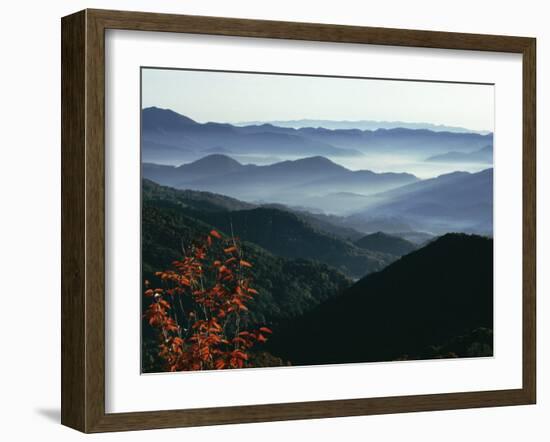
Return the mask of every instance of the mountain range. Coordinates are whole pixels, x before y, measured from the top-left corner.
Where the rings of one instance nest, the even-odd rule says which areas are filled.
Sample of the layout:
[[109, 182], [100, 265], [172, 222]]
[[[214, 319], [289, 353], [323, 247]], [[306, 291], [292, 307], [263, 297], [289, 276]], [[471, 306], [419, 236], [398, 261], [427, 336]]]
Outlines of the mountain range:
[[411, 129], [424, 129], [441, 132], [472, 133], [487, 134], [489, 131], [477, 131], [461, 127], [428, 123], [421, 123], [397, 121], [356, 120], [352, 121], [344, 120], [340, 121], [334, 120], [298, 119], [300, 120], [284, 120], [239, 122], [234, 125], [239, 126], [258, 126], [266, 124], [270, 124], [275, 126], [298, 129], [303, 128], [322, 128], [334, 130], [341, 129], [350, 129], [369, 130], [402, 128]]
[[[153, 107], [142, 110], [142, 157], [144, 161], [159, 162], [167, 161], [170, 165], [189, 158], [190, 154], [202, 154], [210, 152], [233, 153], [250, 153], [266, 155], [276, 151], [278, 155], [306, 155], [357, 156], [360, 152], [350, 149], [340, 149], [323, 142], [315, 141], [301, 135], [295, 131], [287, 129], [276, 130], [275, 126], [258, 127], [238, 127], [230, 124], [210, 122], [202, 124], [170, 110]], [[160, 146], [164, 152], [158, 151]]]
[[[233, 124], [211, 122], [201, 123], [170, 110], [152, 107], [141, 110], [142, 181], [141, 232], [143, 278], [159, 288], [162, 284], [155, 272], [167, 269], [191, 247], [214, 230], [224, 239], [240, 242], [239, 256], [251, 265], [253, 287], [258, 291], [242, 318], [243, 331], [250, 326], [266, 325], [274, 331], [265, 348], [276, 361], [299, 365], [492, 355], [493, 301], [493, 168], [493, 133], [476, 133], [459, 128], [422, 124], [363, 121], [359, 122], [307, 120], [281, 122]], [[144, 323], [142, 362], [146, 370], [156, 371], [155, 349], [150, 328]], [[219, 253], [213, 259], [225, 259], [226, 251], [218, 244], [219, 251], [207, 246], [209, 253]]]
[[359, 158], [366, 154], [399, 153], [426, 158], [431, 155], [443, 154], [451, 151], [470, 152], [492, 144], [494, 135], [455, 131], [439, 131], [421, 128], [394, 127], [371, 130], [312, 127], [295, 128], [264, 124], [240, 126], [215, 122], [201, 123], [168, 109], [150, 107], [142, 110], [141, 128], [142, 152], [142, 161], [166, 164], [179, 164], [193, 160], [211, 153], [222, 153], [234, 156], [276, 157], [285, 159], [315, 156], [324, 156], [332, 159], [345, 158]]
[[285, 161], [266, 166], [244, 165], [226, 155], [212, 154], [197, 161], [179, 166], [170, 166], [144, 163], [142, 167], [143, 177], [163, 185], [184, 189], [206, 191], [225, 195], [248, 202], [251, 206], [281, 204], [298, 212], [335, 214], [346, 219], [337, 219], [336, 224], [362, 232], [373, 233], [377, 231], [394, 232], [421, 231], [439, 235], [451, 231], [459, 231], [492, 235], [493, 169], [487, 169], [477, 173], [455, 172], [424, 180], [420, 180], [412, 174], [376, 173], [369, 171], [351, 171], [323, 157], [314, 157], [291, 161]]

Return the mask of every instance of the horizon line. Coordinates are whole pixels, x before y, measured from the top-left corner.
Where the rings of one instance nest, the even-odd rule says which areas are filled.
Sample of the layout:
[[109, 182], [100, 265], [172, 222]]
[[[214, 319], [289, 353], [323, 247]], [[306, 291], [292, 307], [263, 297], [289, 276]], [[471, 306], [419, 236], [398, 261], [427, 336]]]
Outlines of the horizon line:
[[[413, 130], [426, 130], [432, 132], [463, 133], [473, 133], [483, 135], [494, 134], [494, 131], [486, 129], [477, 130], [462, 126], [455, 126], [446, 124], [434, 123], [423, 121], [382, 120], [371, 120], [367, 119], [363, 120], [335, 120], [324, 118], [313, 118], [305, 117], [296, 119], [284, 120], [262, 120], [240, 121], [219, 121], [209, 120], [201, 121], [186, 114], [181, 113], [171, 108], [153, 105], [144, 107], [142, 106], [141, 111], [149, 109], [156, 109], [173, 112], [178, 115], [189, 119], [198, 124], [206, 124], [210, 123], [219, 124], [228, 124], [239, 127], [269, 125], [284, 129], [291, 129], [298, 130], [308, 128], [316, 129], [321, 128], [332, 131], [337, 130], [358, 130], [363, 132], [368, 131], [400, 129]], [[426, 125], [444, 128], [441, 130], [435, 130], [427, 128], [413, 128], [398, 126], [387, 128], [366, 129], [354, 128], [329, 128], [322, 126], [313, 126], [291, 127], [279, 126], [275, 123], [286, 123], [299, 122], [301, 121], [321, 121], [337, 123], [384, 123], [395, 124], [418, 125]]]

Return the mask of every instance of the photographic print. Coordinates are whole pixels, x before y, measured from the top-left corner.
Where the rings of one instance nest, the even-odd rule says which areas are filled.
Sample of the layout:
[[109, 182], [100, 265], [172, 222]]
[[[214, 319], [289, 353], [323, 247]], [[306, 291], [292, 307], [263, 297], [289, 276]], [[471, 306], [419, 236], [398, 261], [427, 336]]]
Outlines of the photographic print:
[[141, 163], [142, 373], [401, 361], [493, 357], [493, 172], [494, 88], [492, 84], [158, 68], [141, 69]]

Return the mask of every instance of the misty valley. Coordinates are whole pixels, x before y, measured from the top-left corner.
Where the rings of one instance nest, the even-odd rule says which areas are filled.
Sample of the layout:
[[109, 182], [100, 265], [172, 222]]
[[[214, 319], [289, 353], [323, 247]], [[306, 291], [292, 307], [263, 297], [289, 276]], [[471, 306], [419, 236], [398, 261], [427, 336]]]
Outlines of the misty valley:
[[[393, 129], [365, 130], [310, 128], [301, 129], [281, 128], [268, 124], [253, 126], [237, 126], [215, 123], [201, 124], [169, 110], [150, 108], [143, 110], [142, 177], [167, 186], [222, 194], [256, 205], [281, 204], [292, 210], [331, 217], [333, 223], [354, 228], [363, 233], [417, 231], [435, 234], [458, 231], [491, 236], [493, 199], [492, 190], [492, 134], [453, 132], [437, 132], [424, 129]], [[409, 171], [391, 170], [398, 164], [406, 164], [406, 157], [427, 164], [437, 163], [444, 173], [422, 179]], [[376, 164], [384, 164], [384, 170], [351, 169], [341, 165], [351, 158], [356, 164], [364, 165], [365, 158], [377, 157]], [[239, 161], [244, 155], [253, 158], [274, 150], [281, 158], [268, 164]], [[480, 157], [476, 155], [480, 149], [490, 153]]]

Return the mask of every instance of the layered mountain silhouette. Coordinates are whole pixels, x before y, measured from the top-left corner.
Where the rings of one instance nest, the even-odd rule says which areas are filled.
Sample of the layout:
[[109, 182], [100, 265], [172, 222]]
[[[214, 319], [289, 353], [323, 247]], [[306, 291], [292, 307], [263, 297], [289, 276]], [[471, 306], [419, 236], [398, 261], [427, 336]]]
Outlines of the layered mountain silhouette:
[[[347, 215], [346, 221], [338, 220], [341, 226], [363, 232], [395, 232], [422, 231], [437, 235], [451, 231], [459, 231], [492, 235], [493, 184], [493, 170], [489, 169], [476, 173], [456, 172], [439, 176], [431, 179], [421, 180], [410, 174], [378, 173], [367, 171], [351, 171], [323, 157], [314, 157], [291, 161], [285, 161], [266, 166], [244, 165], [225, 155], [213, 154], [191, 163], [178, 166], [143, 164], [143, 177], [164, 185], [223, 194], [244, 201], [257, 204], [283, 204], [296, 210]], [[345, 192], [334, 192], [340, 188], [355, 188], [363, 193]]]
[[492, 134], [467, 133], [459, 131], [440, 131], [430, 126], [415, 126], [382, 128], [371, 130], [313, 127], [294, 128], [277, 126], [272, 124], [262, 124], [242, 126], [216, 122], [200, 123], [168, 109], [151, 107], [142, 110], [142, 160], [146, 162], [177, 164], [201, 157], [209, 153], [223, 153], [236, 156], [241, 155], [292, 157], [323, 156], [331, 158], [352, 157], [360, 157], [364, 154], [398, 152], [423, 156], [442, 154], [450, 151], [469, 152], [492, 144], [493, 140]]
[[476, 163], [493, 164], [493, 148], [491, 144], [479, 150], [472, 152], [467, 153], [459, 152], [449, 152], [444, 154], [438, 155], [433, 156], [426, 159], [426, 161], [436, 162], [453, 163]]
[[170, 146], [174, 148], [164, 160], [170, 163], [177, 162], [189, 158], [189, 153], [193, 152], [198, 155], [208, 150], [218, 152], [269, 154], [273, 153], [300, 156], [308, 155], [357, 156], [360, 152], [350, 149], [340, 149], [321, 141], [313, 140], [291, 130], [285, 129], [278, 131], [268, 125], [251, 130], [228, 124], [210, 122], [202, 124], [170, 110], [152, 107], [142, 110], [142, 153], [144, 161], [150, 161], [154, 158], [158, 159], [158, 152], [155, 152], [155, 145]]
[[[492, 356], [493, 298], [493, 241], [487, 238], [462, 234], [448, 234], [403, 257], [383, 270], [366, 276], [339, 296], [331, 299], [291, 323], [272, 338], [268, 344], [270, 352], [297, 365], [366, 362], [456, 356]], [[438, 353], [438, 349], [453, 348], [453, 354]]]
[[[244, 259], [252, 264], [254, 287], [260, 293], [250, 304], [242, 326], [266, 324], [274, 331], [266, 350], [275, 357], [295, 365], [364, 362], [443, 357], [492, 356], [493, 300], [493, 250], [492, 233], [493, 211], [493, 169], [479, 170], [493, 163], [493, 135], [427, 124], [380, 122], [328, 122], [320, 120], [235, 124], [211, 122], [201, 123], [168, 109], [152, 108], [142, 109], [142, 277], [160, 287], [155, 272], [169, 268], [193, 244], [214, 229], [224, 237], [239, 239]], [[420, 179], [407, 171], [413, 171], [430, 179]]]

